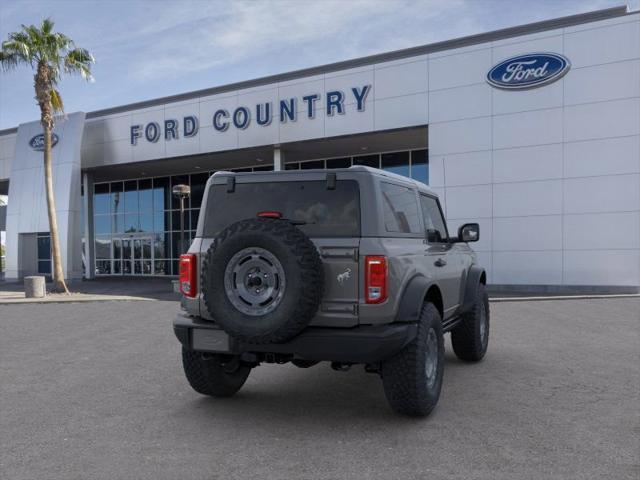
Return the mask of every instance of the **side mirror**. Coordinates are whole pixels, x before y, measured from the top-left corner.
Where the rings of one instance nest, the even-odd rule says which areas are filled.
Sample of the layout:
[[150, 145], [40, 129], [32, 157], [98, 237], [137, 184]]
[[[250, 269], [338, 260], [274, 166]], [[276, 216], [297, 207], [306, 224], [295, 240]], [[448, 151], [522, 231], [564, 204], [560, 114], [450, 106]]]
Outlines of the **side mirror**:
[[480, 238], [480, 228], [478, 223], [468, 223], [459, 227], [458, 232], [458, 242], [477, 242]]

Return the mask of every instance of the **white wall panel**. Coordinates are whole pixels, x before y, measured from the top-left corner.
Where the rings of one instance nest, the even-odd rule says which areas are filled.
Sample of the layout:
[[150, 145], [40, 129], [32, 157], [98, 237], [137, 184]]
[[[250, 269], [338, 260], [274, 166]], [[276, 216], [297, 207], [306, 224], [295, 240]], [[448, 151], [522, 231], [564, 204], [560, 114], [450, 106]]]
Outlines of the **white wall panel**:
[[565, 141], [575, 141], [640, 134], [640, 98], [628, 99], [571, 106], [565, 107], [564, 124], [564, 135]]
[[376, 67], [374, 74], [375, 76], [375, 98], [379, 99], [425, 92], [427, 91], [428, 80], [427, 67], [427, 59], [417, 62], [405, 63], [389, 67]]
[[[316, 94], [321, 97], [315, 101], [316, 111], [322, 110], [324, 113], [324, 106], [326, 102], [324, 86], [324, 78], [322, 75], [320, 78], [312, 77], [316, 79], [309, 81], [302, 81], [298, 80], [296, 83], [286, 82], [280, 83], [278, 87], [278, 93], [279, 99], [297, 98], [297, 112], [306, 114], [307, 110], [307, 103], [301, 100], [304, 96]], [[279, 115], [279, 103], [273, 103], [274, 113]], [[372, 101], [373, 95], [369, 94], [368, 100]]]
[[539, 110], [557, 107], [561, 107], [563, 103], [563, 78], [553, 83], [540, 88], [536, 88], [527, 90], [513, 91], [493, 89], [493, 114], [498, 115], [508, 113], [513, 113], [531, 110]]
[[[106, 139], [105, 138], [105, 120], [99, 119], [97, 120], [90, 120], [86, 121], [84, 133], [82, 141], [83, 147], [86, 145], [91, 145], [99, 143], [103, 143]], [[0, 157], [1, 159], [1, 152]]]
[[563, 151], [562, 144], [550, 144], [537, 146], [508, 149], [494, 150], [493, 155], [493, 180], [498, 183], [534, 180], [542, 180], [558, 178], [562, 178], [562, 159]]
[[535, 251], [501, 252], [493, 251], [493, 283], [500, 284], [516, 285], [520, 284], [531, 285], [557, 285], [562, 283], [562, 251]]
[[492, 158], [491, 151], [481, 151], [458, 154], [453, 154], [442, 157], [444, 162], [442, 174], [448, 186], [472, 185], [477, 184], [491, 184]]
[[374, 120], [373, 109], [369, 108], [358, 112], [356, 104], [347, 104], [345, 107], [345, 114], [335, 114], [332, 116], [325, 116], [324, 122], [325, 124], [325, 136], [335, 136], [369, 132], [374, 130]]
[[640, 286], [640, 254], [638, 250], [576, 250], [564, 252], [564, 283], [570, 285], [625, 286]]
[[430, 112], [429, 119], [430, 123], [463, 119], [491, 115], [491, 87], [487, 84], [476, 84], [468, 86], [434, 91], [429, 92], [429, 100]]
[[184, 103], [174, 106], [167, 106], [165, 109], [165, 119], [172, 119], [177, 121], [178, 125], [178, 140], [174, 139], [166, 140], [163, 133], [163, 140], [165, 143], [166, 155], [169, 157], [196, 154], [200, 152], [200, 148], [199, 133], [191, 137], [184, 138], [184, 118], [187, 116], [196, 116], [200, 121], [200, 106], [199, 102], [193, 102], [191, 103]]
[[429, 184], [430, 188], [443, 186], [445, 182], [444, 161], [445, 156], [439, 155], [430, 155], [428, 166], [429, 172]]
[[238, 130], [238, 144], [240, 148], [244, 148], [263, 145], [275, 144], [279, 143], [279, 118], [274, 118], [269, 125], [260, 126], [254, 120], [249, 127], [243, 130]]
[[198, 136], [200, 143], [200, 150], [203, 152], [211, 152], [229, 150], [238, 148], [238, 130], [231, 127], [224, 132], [220, 132], [214, 129], [211, 124], [205, 125], [201, 124]]
[[609, 175], [640, 172], [640, 136], [634, 136], [564, 143], [564, 177], [574, 177], [604, 175]]
[[130, 127], [133, 125], [132, 120], [132, 114], [128, 113], [119, 115], [109, 116], [104, 118], [104, 141], [107, 142], [121, 140], [125, 139], [130, 141]]
[[497, 251], [510, 251], [557, 250], [562, 250], [562, 215], [556, 215], [544, 216], [493, 218], [493, 248]]
[[519, 37], [500, 40], [493, 42], [493, 63], [496, 64], [506, 59], [514, 56], [536, 52], [550, 52], [563, 53], [563, 37], [561, 28], [556, 30], [540, 32]]
[[103, 144], [103, 161], [108, 165], [129, 163], [133, 161], [133, 147], [131, 144], [129, 139], [122, 139], [124, 140], [111, 141]]
[[600, 28], [596, 28], [573, 33], [566, 33], [564, 47], [565, 55], [571, 60], [573, 67], [579, 67], [640, 58], [640, 23], [633, 22]]
[[640, 207], [640, 174], [622, 175], [564, 179], [564, 213], [584, 213], [630, 211], [637, 211]]
[[564, 248], [568, 250], [579, 249], [640, 249], [640, 212], [608, 213], [569, 215], [564, 215]]
[[429, 124], [429, 136], [429, 141], [430, 155], [436, 155], [486, 150], [490, 150], [492, 146], [491, 141], [491, 117], [482, 117], [480, 118], [468, 119], [457, 121]]
[[491, 48], [481, 48], [470, 52], [454, 54], [444, 54], [438, 58], [435, 54], [431, 55], [429, 61], [429, 91], [441, 89], [457, 87], [485, 82], [486, 75], [492, 64]]
[[562, 180], [545, 180], [547, 181], [524, 182], [497, 184], [493, 184], [493, 212], [495, 217], [539, 215], [547, 215], [560, 214], [562, 210]]
[[0, 159], [7, 158], [13, 158], [15, 154], [16, 140], [16, 134], [12, 134], [0, 137]]
[[568, 105], [636, 97], [640, 96], [640, 60], [633, 60], [570, 70], [564, 79], [565, 84], [564, 103]]
[[[426, 92], [419, 94], [376, 100], [374, 106], [375, 130], [382, 130], [406, 127], [409, 126], [426, 125], [428, 122], [428, 100]], [[367, 108], [371, 108], [370, 103]]]
[[491, 217], [492, 212], [491, 195], [491, 185], [471, 185], [473, 186], [446, 187], [447, 219], [456, 219]]
[[310, 119], [305, 115], [299, 115], [297, 122], [292, 122], [278, 123], [280, 143], [290, 142], [300, 140], [315, 138], [320, 138], [326, 135], [324, 130], [325, 122], [324, 117], [325, 119], [324, 109], [316, 114], [316, 119]]
[[213, 116], [217, 110], [222, 109], [227, 110], [230, 116], [232, 115], [234, 110], [239, 106], [238, 102], [237, 95], [222, 94], [207, 97], [200, 101], [200, 127], [212, 127]]
[[[374, 91], [369, 92], [369, 101], [374, 98], [375, 91], [373, 67], [371, 66], [356, 73], [342, 74], [335, 76], [325, 75], [325, 92], [338, 90], [344, 93], [344, 104], [349, 105], [356, 104], [356, 101], [351, 89], [355, 87], [361, 88], [365, 85], [374, 85]], [[323, 98], [326, 103], [326, 98], [323, 94]]]
[[493, 116], [493, 149], [505, 148], [562, 142], [562, 108], [555, 109], [534, 111], [497, 116]]

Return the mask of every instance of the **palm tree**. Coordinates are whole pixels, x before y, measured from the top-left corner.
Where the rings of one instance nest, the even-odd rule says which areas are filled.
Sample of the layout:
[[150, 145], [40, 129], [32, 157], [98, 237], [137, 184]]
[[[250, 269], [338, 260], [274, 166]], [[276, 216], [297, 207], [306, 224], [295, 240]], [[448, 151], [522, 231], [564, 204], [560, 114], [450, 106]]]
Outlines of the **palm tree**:
[[40, 120], [44, 131], [44, 157], [45, 183], [52, 250], [54, 291], [69, 293], [62, 268], [52, 176], [52, 134], [56, 113], [63, 113], [63, 103], [57, 87], [63, 74], [78, 74], [87, 80], [92, 80], [90, 67], [94, 62], [93, 56], [85, 49], [76, 47], [75, 43], [68, 36], [53, 31], [54, 23], [48, 18], [42, 21], [40, 27], [23, 25], [19, 32], [10, 33], [7, 40], [2, 43], [0, 53], [0, 62], [4, 70], [10, 70], [22, 65], [30, 66], [35, 72], [34, 79], [35, 96], [41, 112]]

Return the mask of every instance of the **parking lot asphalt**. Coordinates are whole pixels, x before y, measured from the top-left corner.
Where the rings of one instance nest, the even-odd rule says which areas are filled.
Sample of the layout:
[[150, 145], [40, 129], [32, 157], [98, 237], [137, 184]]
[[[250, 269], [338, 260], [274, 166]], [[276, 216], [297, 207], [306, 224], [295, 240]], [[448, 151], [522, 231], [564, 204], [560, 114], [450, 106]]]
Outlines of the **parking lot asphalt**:
[[430, 417], [418, 420], [396, 416], [387, 405], [379, 378], [355, 366], [350, 372], [333, 372], [326, 363], [304, 370], [292, 366], [266, 365], [256, 368], [237, 397], [222, 400], [203, 397], [192, 391], [184, 379], [179, 358], [179, 345], [169, 324], [178, 304], [165, 301], [0, 306], [0, 477], [6, 479], [225, 479], [248, 478], [291, 479], [542, 479], [638, 479], [640, 475], [640, 299], [634, 298], [492, 303], [492, 329], [488, 355], [482, 363], [471, 365], [456, 360], [447, 344], [444, 387], [439, 405]]

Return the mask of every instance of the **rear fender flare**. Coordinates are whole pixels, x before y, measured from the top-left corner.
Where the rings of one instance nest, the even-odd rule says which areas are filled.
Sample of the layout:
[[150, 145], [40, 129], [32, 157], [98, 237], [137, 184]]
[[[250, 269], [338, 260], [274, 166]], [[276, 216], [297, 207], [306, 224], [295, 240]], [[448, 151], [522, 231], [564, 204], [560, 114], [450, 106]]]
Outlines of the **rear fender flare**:
[[432, 284], [427, 278], [418, 275], [409, 280], [402, 294], [395, 320], [397, 322], [418, 322], [426, 294], [429, 288]]
[[478, 286], [482, 281], [483, 276], [486, 280], [486, 274], [484, 269], [474, 265], [469, 270], [466, 280], [466, 284], [464, 292], [464, 300], [460, 312], [463, 313], [469, 312], [474, 306]]

